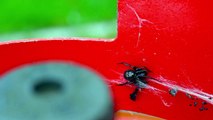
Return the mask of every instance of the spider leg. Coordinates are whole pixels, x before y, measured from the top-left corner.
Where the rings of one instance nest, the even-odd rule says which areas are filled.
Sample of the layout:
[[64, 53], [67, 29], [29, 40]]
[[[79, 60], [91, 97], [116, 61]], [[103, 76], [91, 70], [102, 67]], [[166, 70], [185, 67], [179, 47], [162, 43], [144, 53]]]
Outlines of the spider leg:
[[129, 82], [123, 82], [125, 83], [117, 84], [119, 86], [123, 86], [131, 83]]
[[152, 71], [147, 68], [148, 67], [143, 66], [141, 67], [140, 68], [148, 72], [150, 72]]
[[139, 92], [139, 88], [136, 88], [133, 93], [130, 94], [130, 99], [133, 101], [135, 101], [138, 93]]
[[158, 81], [158, 82], [162, 82], [161, 81], [155, 78], [148, 76], [143, 76], [146, 78]]
[[121, 62], [117, 64], [122, 64], [129, 67], [133, 69], [138, 68], [135, 66], [133, 66], [125, 62]]

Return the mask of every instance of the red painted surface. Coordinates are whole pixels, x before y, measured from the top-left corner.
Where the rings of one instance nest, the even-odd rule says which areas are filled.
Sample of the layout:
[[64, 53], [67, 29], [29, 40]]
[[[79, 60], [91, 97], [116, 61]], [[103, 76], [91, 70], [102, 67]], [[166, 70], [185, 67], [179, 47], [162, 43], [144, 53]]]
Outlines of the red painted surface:
[[[124, 61], [137, 66], [147, 66], [152, 72], [153, 76], [161, 76], [172, 81], [176, 81], [178, 85], [183, 85], [189, 87], [194, 87], [210, 94], [213, 93], [212, 84], [213, 86], [213, 51], [212, 47], [213, 33], [213, 14], [211, 13], [213, 10], [213, 3], [209, 0], [119, 0], [118, 6], [119, 10], [118, 25], [118, 36], [114, 41], [109, 42], [89, 40], [85, 41], [73, 40], [46, 40], [27, 42], [19, 42], [6, 44], [2, 43], [0, 46], [1, 55], [0, 64], [0, 73], [3, 74], [12, 69], [23, 64], [46, 60], [68, 60], [78, 62], [86, 65], [96, 70], [106, 77], [110, 83], [110, 81], [120, 80], [122, 77], [122, 72], [127, 69], [125, 66], [119, 65], [116, 63]], [[160, 97], [145, 89], [140, 93], [136, 102], [130, 102], [129, 95], [134, 89], [133, 87], [125, 86], [116, 86], [112, 85], [110, 88], [114, 94], [115, 110], [123, 109], [146, 113], [168, 119], [178, 120], [182, 119], [196, 119], [213, 120], [213, 107], [209, 104], [208, 106], [209, 110], [200, 112], [197, 107], [188, 107], [189, 103], [193, 103], [183, 94], [179, 92], [176, 97], [173, 97], [168, 94], [162, 94], [163, 99], [173, 104], [169, 107], [164, 105]]]

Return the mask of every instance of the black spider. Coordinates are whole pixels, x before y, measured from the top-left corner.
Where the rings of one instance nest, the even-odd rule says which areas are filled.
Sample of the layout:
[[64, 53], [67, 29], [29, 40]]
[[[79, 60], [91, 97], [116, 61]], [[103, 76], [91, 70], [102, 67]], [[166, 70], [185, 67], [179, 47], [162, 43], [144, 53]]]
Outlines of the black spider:
[[133, 93], [130, 94], [130, 99], [134, 101], [136, 100], [136, 97], [140, 89], [144, 88], [146, 87], [148, 82], [147, 79], [147, 78], [151, 79], [155, 79], [154, 78], [147, 76], [150, 71], [151, 70], [149, 70], [145, 67], [139, 67], [133, 66], [127, 63], [123, 62], [122, 62], [118, 64], [122, 64], [131, 68], [132, 69], [129, 69], [124, 72], [124, 78], [128, 81], [126, 82], [118, 85], [120, 86], [127, 85], [127, 84], [131, 84], [136, 86], [135, 91], [134, 89]]

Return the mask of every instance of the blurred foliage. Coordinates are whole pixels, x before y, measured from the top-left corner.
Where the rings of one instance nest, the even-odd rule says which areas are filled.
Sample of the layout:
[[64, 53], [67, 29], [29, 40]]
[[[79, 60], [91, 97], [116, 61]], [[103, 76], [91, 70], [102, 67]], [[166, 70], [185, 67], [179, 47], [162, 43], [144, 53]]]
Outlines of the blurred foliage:
[[[7, 38], [7, 36], [19, 34], [20, 36], [15, 39], [21, 39], [31, 37], [35, 37], [39, 38], [43, 37], [40, 30], [44, 33], [50, 33], [47, 31], [54, 28], [54, 31], [58, 31], [60, 35], [62, 29], [67, 32], [70, 37], [74, 36], [77, 37], [85, 36], [83, 32], [75, 34], [75, 29], [79, 26], [83, 29], [85, 29], [83, 26], [90, 26], [90, 28], [86, 28], [87, 29], [97, 29], [92, 27], [92, 25], [98, 25], [101, 23], [106, 24], [106, 23], [111, 23], [111, 29], [108, 31], [109, 27], [104, 31], [104, 27], [102, 32], [110, 32], [109, 35], [99, 36], [100, 37], [115, 37], [116, 33], [116, 29], [117, 5], [117, 0], [0, 0], [0, 39], [13, 39], [15, 38]], [[87, 37], [98, 37], [93, 35]], [[59, 37], [66, 37], [67, 33], [65, 36], [58, 36]], [[110, 26], [108, 25], [106, 26], [100, 25], [103, 27]], [[73, 30], [74, 32], [68, 32]], [[48, 30], [45, 32], [43, 31]], [[50, 36], [52, 35], [47, 35]]]

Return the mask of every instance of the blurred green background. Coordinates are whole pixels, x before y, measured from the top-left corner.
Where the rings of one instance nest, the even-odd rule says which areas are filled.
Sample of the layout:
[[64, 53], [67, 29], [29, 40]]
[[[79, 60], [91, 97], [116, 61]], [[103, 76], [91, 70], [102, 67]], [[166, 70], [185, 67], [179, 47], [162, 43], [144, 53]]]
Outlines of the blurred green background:
[[95, 38], [112, 38], [116, 37], [117, 31], [117, 0], [0, 0], [0, 41], [17, 40], [21, 39], [38, 38], [68, 38], [72, 37]]

